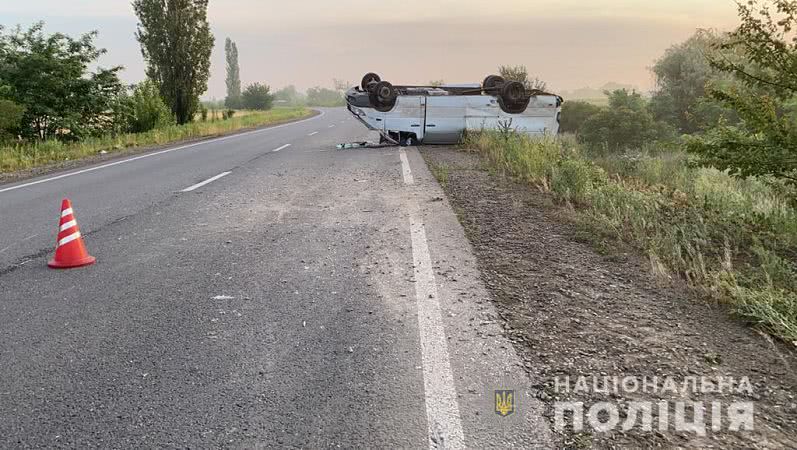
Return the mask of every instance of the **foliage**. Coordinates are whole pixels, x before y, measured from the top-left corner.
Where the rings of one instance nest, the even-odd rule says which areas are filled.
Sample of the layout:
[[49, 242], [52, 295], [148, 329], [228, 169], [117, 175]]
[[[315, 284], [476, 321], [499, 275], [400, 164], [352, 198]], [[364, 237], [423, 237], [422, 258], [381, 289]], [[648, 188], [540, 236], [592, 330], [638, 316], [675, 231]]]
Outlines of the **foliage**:
[[588, 102], [575, 100], [576, 101], [565, 101], [562, 106], [559, 131], [563, 133], [578, 133], [585, 122], [593, 116], [599, 113], [602, 109], [598, 106]]
[[[728, 41], [717, 45], [718, 55], [712, 59], [713, 67], [732, 74], [747, 88], [711, 86], [710, 96], [737, 113], [741, 121], [737, 126], [723, 124], [703, 136], [691, 140], [687, 149], [700, 157], [703, 164], [724, 169], [741, 176], [755, 175], [772, 176], [787, 180], [793, 184], [797, 183], [797, 125], [794, 115], [788, 115], [790, 103], [797, 94], [797, 43], [792, 36], [797, 22], [797, 2], [782, 0], [751, 0], [746, 3], [738, 3], [741, 25], [729, 35]], [[732, 57], [740, 53], [746, 56], [745, 61]]]
[[19, 128], [25, 111], [24, 107], [9, 100], [0, 99], [0, 141], [11, 137]]
[[157, 83], [164, 101], [169, 105], [179, 124], [184, 124], [192, 120], [199, 105], [199, 96], [206, 91], [210, 68], [210, 59], [214, 41], [207, 19], [208, 0], [133, 0], [133, 7], [139, 19], [138, 29], [136, 36], [141, 44], [142, 53], [147, 64], [147, 76]]
[[241, 88], [240, 69], [238, 57], [238, 51], [237, 44], [228, 37], [225, 42], [226, 70], [226, 78], [227, 96], [225, 100], [225, 105], [229, 108], [240, 108], [242, 105], [241, 97], [242, 93]]
[[307, 90], [307, 104], [310, 106], [332, 107], [345, 105], [345, 101], [342, 93], [338, 91], [320, 87], [314, 87]]
[[264, 112], [256, 112], [227, 119], [205, 122], [197, 122], [181, 125], [171, 125], [141, 133], [128, 133], [91, 137], [75, 142], [62, 142], [55, 140], [31, 142], [0, 143], [0, 173], [12, 172], [64, 161], [90, 157], [102, 151], [114, 152], [133, 147], [153, 145], [162, 145], [186, 139], [220, 135], [242, 129], [278, 123], [306, 117], [312, 112], [304, 108], [277, 108]]
[[270, 93], [270, 87], [264, 84], [257, 83], [253, 83], [246, 88], [243, 93], [241, 99], [243, 107], [247, 109], [258, 110], [266, 110], [271, 109], [273, 102], [273, 97]]
[[297, 90], [295, 86], [290, 85], [274, 92], [274, 98], [275, 102], [279, 102], [285, 104], [289, 106], [296, 106], [303, 105], [305, 101], [304, 95]]
[[517, 134], [507, 137], [496, 131], [468, 134], [466, 145], [479, 151], [495, 166], [519, 180], [551, 193], [556, 199], [573, 207], [573, 219], [589, 230], [596, 244], [605, 248], [620, 241], [648, 255], [653, 271], [664, 277], [681, 277], [690, 285], [713, 297], [728, 302], [736, 315], [780, 338], [791, 341], [797, 340], [797, 267], [792, 258], [797, 251], [797, 211], [779, 189], [762, 180], [735, 178], [717, 169], [693, 167], [684, 153], [666, 148], [649, 147], [650, 152], [614, 154], [592, 157], [569, 137], [535, 138]]
[[709, 30], [700, 30], [684, 42], [670, 47], [661, 58], [656, 61], [652, 68], [656, 81], [656, 89], [651, 99], [650, 109], [656, 119], [665, 121], [682, 133], [691, 134], [717, 124], [721, 116], [729, 116], [728, 111], [706, 97], [706, 84], [711, 83], [727, 83], [728, 77], [711, 65], [707, 56], [713, 52], [713, 47], [722, 43], [722, 37]]
[[150, 80], [145, 80], [132, 88], [132, 94], [128, 100], [129, 110], [129, 115], [127, 131], [133, 133], [145, 132], [153, 129], [165, 127], [171, 125], [175, 122], [171, 111], [161, 98], [160, 93], [156, 84]]
[[121, 110], [119, 101], [125, 89], [116, 75], [121, 68], [99, 69], [92, 73], [87, 70], [106, 51], [95, 46], [96, 32], [87, 34], [75, 39], [60, 33], [46, 35], [43, 31], [44, 24], [40, 22], [25, 31], [18, 27], [10, 33], [4, 33], [0, 26], [0, 78], [4, 86], [4, 97], [25, 109], [17, 131], [25, 138], [46, 139], [57, 137], [64, 139], [72, 139], [116, 131]]
[[505, 80], [522, 82], [527, 89], [545, 91], [548, 85], [543, 81], [536, 77], [530, 79], [527, 67], [523, 65], [516, 66], [500, 66], [499, 73]]
[[607, 94], [609, 98], [609, 106], [601, 110], [586, 120], [580, 127], [579, 140], [584, 143], [593, 150], [603, 150], [614, 152], [641, 147], [646, 143], [657, 140], [666, 138], [671, 135], [671, 130], [655, 122], [647, 107], [646, 102], [639, 93], [622, 90], [618, 90]]

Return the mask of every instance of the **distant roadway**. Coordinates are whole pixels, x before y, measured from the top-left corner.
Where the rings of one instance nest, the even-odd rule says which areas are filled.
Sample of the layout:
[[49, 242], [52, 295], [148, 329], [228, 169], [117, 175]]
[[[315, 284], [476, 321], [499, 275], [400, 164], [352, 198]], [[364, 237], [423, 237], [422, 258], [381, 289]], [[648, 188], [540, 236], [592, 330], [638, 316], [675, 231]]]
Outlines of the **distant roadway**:
[[[305, 447], [425, 448], [550, 447], [550, 434], [533, 386], [493, 310], [462, 228], [416, 149], [391, 148], [336, 150], [334, 144], [373, 137], [343, 109], [324, 109], [323, 114], [304, 121], [136, 155], [0, 186], [0, 448]], [[70, 198], [95, 266], [69, 271], [53, 271], [46, 264], [54, 249], [61, 198]], [[495, 389], [515, 391], [516, 412], [506, 418], [495, 413]]]

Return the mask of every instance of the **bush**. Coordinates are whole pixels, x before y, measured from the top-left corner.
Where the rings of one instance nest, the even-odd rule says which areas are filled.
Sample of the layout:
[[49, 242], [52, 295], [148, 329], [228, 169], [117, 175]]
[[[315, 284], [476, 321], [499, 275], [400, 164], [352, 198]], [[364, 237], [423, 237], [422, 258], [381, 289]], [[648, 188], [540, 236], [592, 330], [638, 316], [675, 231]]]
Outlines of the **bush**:
[[624, 89], [608, 93], [610, 105], [585, 121], [581, 128], [579, 139], [593, 151], [602, 151], [615, 152], [639, 148], [647, 143], [662, 139], [672, 138], [675, 133], [665, 125], [655, 122], [651, 114], [648, 110], [646, 102], [638, 92], [629, 92]]
[[273, 102], [273, 97], [270, 93], [270, 87], [266, 85], [258, 83], [254, 83], [246, 88], [242, 94], [241, 101], [244, 108], [254, 110], [267, 110], [271, 109]]
[[174, 117], [171, 111], [161, 98], [159, 90], [156, 84], [150, 80], [146, 80], [134, 86], [132, 95], [128, 98], [130, 114], [128, 121], [128, 131], [134, 133], [146, 132], [155, 129], [166, 127], [175, 123]]
[[563, 103], [560, 119], [560, 126], [559, 131], [563, 133], [578, 133], [585, 122], [592, 117], [601, 112], [602, 108], [596, 105], [583, 101], [567, 101]]
[[25, 109], [24, 107], [9, 100], [0, 99], [0, 140], [6, 139], [11, 136], [19, 128]]

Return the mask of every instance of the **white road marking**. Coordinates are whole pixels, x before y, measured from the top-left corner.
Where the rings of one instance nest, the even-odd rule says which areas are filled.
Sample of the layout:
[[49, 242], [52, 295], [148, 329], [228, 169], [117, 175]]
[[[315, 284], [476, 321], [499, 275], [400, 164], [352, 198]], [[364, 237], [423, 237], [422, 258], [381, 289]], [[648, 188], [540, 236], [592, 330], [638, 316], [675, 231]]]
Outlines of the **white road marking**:
[[279, 152], [279, 151], [289, 147], [292, 145], [290, 144], [286, 144], [282, 146], [271, 151], [274, 152]]
[[403, 177], [405, 184], [410, 185], [414, 184], [414, 178], [412, 174], [406, 154], [405, 150], [401, 147], [399, 154], [402, 165], [403, 173]]
[[207, 140], [150, 153], [102, 165], [39, 180], [18, 185], [0, 189], [0, 193], [11, 191], [61, 179], [95, 171], [106, 168], [111, 167], [130, 162], [176, 151], [194, 147], [223, 141], [227, 140], [265, 132], [280, 128], [294, 125], [308, 121], [315, 120], [325, 115], [325, 111], [320, 111], [319, 115], [298, 121], [257, 130]]
[[309, 133], [308, 136], [312, 136], [318, 134], [318, 131], [316, 131]]
[[328, 128], [334, 128], [335, 126], [335, 124], [330, 124]]
[[185, 189], [181, 192], [190, 192], [202, 187], [210, 183], [228, 175], [232, 172], [227, 171], [196, 184]]
[[[417, 202], [411, 199], [408, 204], [414, 271], [416, 296], [423, 367], [424, 389], [430, 448], [460, 449], [465, 447], [464, 436], [451, 367], [434, 274], [424, 227]], [[400, 153], [405, 184], [412, 185], [414, 181], [405, 151], [401, 148]]]

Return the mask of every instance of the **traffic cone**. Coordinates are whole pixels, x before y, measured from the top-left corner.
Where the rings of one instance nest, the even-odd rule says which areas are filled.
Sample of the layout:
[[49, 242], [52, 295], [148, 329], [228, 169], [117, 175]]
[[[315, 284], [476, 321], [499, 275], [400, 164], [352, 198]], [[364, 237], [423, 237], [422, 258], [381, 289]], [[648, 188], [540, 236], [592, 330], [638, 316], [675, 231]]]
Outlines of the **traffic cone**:
[[57, 244], [54, 258], [48, 264], [49, 268], [64, 269], [80, 267], [90, 265], [95, 262], [95, 258], [89, 255], [85, 248], [81, 234], [74, 215], [71, 203], [67, 198], [62, 201], [59, 231], [57, 238]]

